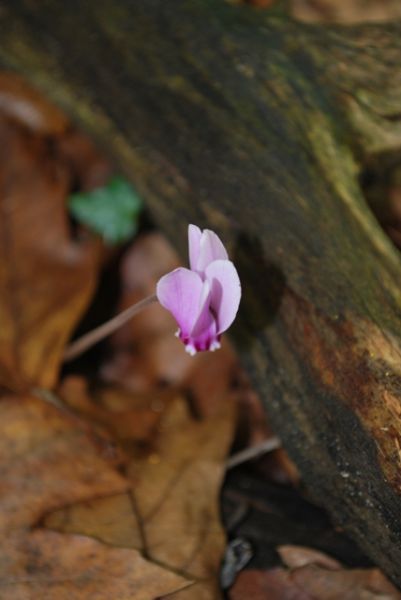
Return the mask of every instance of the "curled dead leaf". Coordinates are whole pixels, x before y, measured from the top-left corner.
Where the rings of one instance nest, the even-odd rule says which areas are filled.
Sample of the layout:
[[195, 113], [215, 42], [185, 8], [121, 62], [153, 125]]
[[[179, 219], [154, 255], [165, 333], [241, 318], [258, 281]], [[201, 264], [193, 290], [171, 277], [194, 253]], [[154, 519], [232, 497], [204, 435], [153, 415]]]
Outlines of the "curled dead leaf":
[[129, 600], [152, 600], [184, 588], [190, 583], [184, 578], [145, 559], [135, 550], [110, 547], [95, 540], [81, 536], [72, 536], [49, 531], [37, 531], [30, 532], [29, 537], [13, 547], [11, 553], [12, 569], [4, 572], [0, 566], [0, 592], [2, 600], [68, 600], [72, 599], [77, 600], [110, 600], [111, 598]]
[[[61, 506], [101, 499], [106, 503], [110, 497], [120, 497], [129, 487], [129, 482], [115, 468], [122, 463], [111, 438], [92, 430], [88, 423], [37, 398], [9, 396], [0, 398], [0, 474], [2, 487], [0, 499], [0, 532], [7, 541], [0, 549], [0, 597], [5, 600], [63, 600], [68, 598], [107, 600], [111, 598], [148, 599], [171, 593], [188, 585], [188, 580], [143, 558], [136, 549], [115, 548], [94, 539], [57, 533], [43, 529], [43, 516]], [[127, 513], [120, 513], [121, 523]]]
[[266, 570], [250, 570], [241, 572], [230, 592], [229, 600], [240, 600], [244, 598], [278, 600], [401, 600], [401, 594], [388, 580], [379, 569], [345, 569], [338, 561], [323, 553], [312, 549], [299, 546], [282, 546], [277, 549], [281, 557], [291, 569], [277, 568]]
[[0, 154], [0, 386], [18, 391], [29, 389], [33, 386], [51, 387], [55, 385], [64, 346], [73, 328], [89, 301], [95, 285], [98, 259], [97, 245], [92, 243], [80, 244], [72, 239], [65, 207], [65, 200], [69, 183], [69, 174], [51, 157], [46, 139], [18, 129], [0, 118], [0, 134], [2, 141]]
[[84, 191], [92, 190], [98, 187], [104, 186], [112, 175], [112, 164], [102, 155], [89, 138], [77, 130], [70, 128], [65, 134], [57, 139], [55, 147], [58, 159], [65, 163], [72, 174], [80, 189]]
[[68, 121], [64, 114], [56, 107], [45, 99], [43, 95], [30, 86], [24, 79], [14, 73], [2, 71], [0, 74], [0, 111], [6, 116], [15, 120], [34, 132], [43, 135], [59, 135], [65, 132], [68, 126]]
[[[86, 400], [73, 400], [74, 391], [82, 396], [82, 390], [73, 379], [63, 385], [63, 397], [77, 410], [79, 406], [107, 427], [106, 406], [109, 413], [109, 426], [120, 439], [128, 456], [126, 473], [130, 484], [129, 492], [69, 506], [47, 515], [44, 521], [46, 527], [65, 532], [89, 535], [113, 545], [126, 544], [143, 552], [144, 556], [181, 574], [186, 578], [195, 582], [188, 590], [179, 592], [179, 598], [216, 600], [219, 596], [218, 574], [225, 545], [225, 536], [220, 519], [218, 496], [225, 469], [225, 462], [231, 441], [234, 423], [234, 405], [228, 400], [215, 415], [200, 420], [193, 417], [183, 397], [176, 396], [160, 408], [156, 433], [148, 430], [149, 439], [139, 438], [134, 425], [129, 439], [126, 426], [121, 429], [116, 425], [115, 416], [123, 409], [137, 415], [140, 422], [144, 412], [144, 395], [122, 393], [124, 398], [119, 400], [117, 390], [113, 393], [107, 388], [105, 398], [99, 389], [94, 403], [87, 393]], [[96, 416], [95, 406], [102, 407]]]
[[354, 24], [364, 22], [380, 22], [389, 21], [401, 18], [401, 9], [398, 0], [291, 0], [289, 4], [291, 13], [293, 17], [307, 22], [320, 22]]
[[341, 569], [341, 564], [336, 560], [324, 553], [314, 549], [302, 546], [286, 545], [280, 545], [277, 549], [281, 559], [288, 568], [298, 568], [310, 564], [315, 564], [323, 567], [327, 569], [335, 569], [333, 570]]

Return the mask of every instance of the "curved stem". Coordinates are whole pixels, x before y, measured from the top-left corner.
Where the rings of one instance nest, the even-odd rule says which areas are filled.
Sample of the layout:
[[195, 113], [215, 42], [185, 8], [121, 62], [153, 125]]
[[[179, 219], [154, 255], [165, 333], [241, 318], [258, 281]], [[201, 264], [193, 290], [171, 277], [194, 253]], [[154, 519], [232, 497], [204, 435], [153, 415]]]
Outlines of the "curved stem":
[[271, 452], [282, 447], [281, 442], [278, 437], [274, 436], [254, 446], [245, 449], [233, 455], [227, 460], [226, 465], [226, 470], [231, 469], [245, 462], [256, 459], [267, 453]]
[[113, 333], [137, 314], [145, 308], [157, 300], [156, 294], [151, 296], [147, 297], [123, 311], [108, 321], [79, 338], [68, 346], [64, 354], [64, 362], [68, 362], [74, 359], [83, 353], [103, 339]]

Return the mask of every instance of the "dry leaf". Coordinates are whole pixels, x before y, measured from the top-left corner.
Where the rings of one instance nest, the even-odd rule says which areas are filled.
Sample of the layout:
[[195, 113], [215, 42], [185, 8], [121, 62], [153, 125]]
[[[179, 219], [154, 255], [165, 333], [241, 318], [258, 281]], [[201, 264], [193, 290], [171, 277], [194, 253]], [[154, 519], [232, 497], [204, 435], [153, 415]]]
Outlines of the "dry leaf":
[[[148, 558], [168, 567], [195, 581], [194, 585], [178, 594], [178, 598], [196, 600], [207, 599], [214, 600], [219, 597], [218, 574], [225, 545], [225, 535], [220, 522], [219, 507], [219, 491], [224, 472], [224, 464], [231, 440], [234, 421], [233, 405], [226, 405], [218, 414], [202, 420], [197, 420], [191, 415], [183, 398], [177, 397], [161, 409], [157, 437], [149, 437], [149, 445], [142, 439], [139, 444], [134, 427], [131, 445], [128, 440], [124, 428], [124, 446], [131, 457], [126, 471], [132, 487], [129, 493], [67, 507], [48, 515], [45, 521], [46, 526], [60, 531], [90, 535], [113, 545], [124, 543], [141, 550]], [[69, 399], [70, 406], [75, 382], [70, 380], [63, 385], [63, 397]], [[126, 411], [127, 397], [119, 407], [115, 399], [110, 403], [110, 389], [108, 404], [119, 412], [123, 406]], [[111, 428], [117, 433], [115, 417], [110, 411]], [[96, 404], [104, 407], [105, 400], [99, 392]], [[135, 413], [134, 404], [135, 396], [131, 395], [131, 410]], [[143, 396], [140, 396], [140, 414], [143, 413]], [[104, 425], [108, 424], [102, 413], [101, 420]]]
[[294, 586], [290, 580], [288, 572], [280, 568], [275, 568], [264, 571], [255, 569], [242, 571], [237, 578], [229, 593], [229, 600], [319, 600], [315, 597], [312, 597], [308, 594]]
[[182, 383], [182, 387], [189, 392], [193, 409], [197, 414], [205, 417], [211, 416], [220, 410], [222, 403], [226, 402], [227, 394], [232, 394], [233, 401], [237, 404], [241, 404], [244, 390], [237, 387], [238, 373], [240, 370], [238, 359], [227, 339], [223, 336], [220, 349], [214, 353], [209, 352], [199, 353], [189, 367], [188, 372]]
[[137, 482], [133, 490], [148, 555], [154, 559], [194, 578], [217, 578], [225, 542], [225, 536], [219, 519], [219, 492], [224, 470], [224, 464], [231, 440], [233, 424], [233, 412], [230, 407], [209, 419], [197, 421], [192, 418], [184, 401], [179, 398], [167, 411], [161, 423], [161, 432], [153, 452], [149, 457], [138, 457], [130, 463], [129, 475]]
[[81, 133], [74, 129], [70, 128], [64, 135], [57, 139], [55, 149], [59, 159], [67, 164], [69, 169], [78, 185], [81, 190], [86, 191], [94, 189], [105, 185], [108, 181], [112, 174], [112, 165], [98, 150], [89, 138]]
[[66, 404], [94, 423], [99, 423], [108, 429], [111, 434], [121, 442], [128, 440], [137, 442], [150, 443], [157, 433], [158, 428], [162, 414], [169, 403], [176, 394], [175, 390], [157, 390], [150, 393], [134, 394], [120, 387], [107, 386], [92, 393], [93, 400], [89, 395], [86, 381], [80, 376], [70, 376], [63, 381], [58, 392]]
[[346, 570], [344, 569], [335, 571], [325, 569], [317, 565], [308, 565], [291, 571], [290, 578], [296, 587], [302, 589], [313, 598], [318, 598], [322, 600], [355, 600], [356, 597], [359, 600], [401, 600], [401, 594], [386, 578], [378, 569], [354, 569]]
[[95, 496], [114, 494], [127, 488], [127, 483], [122, 476], [117, 473], [115, 466], [121, 463], [121, 458], [110, 438], [92, 433], [84, 422], [72, 417], [38, 398], [28, 397], [7, 396], [0, 399], [0, 478], [2, 489], [0, 504], [0, 529], [3, 533], [23, 527], [29, 527], [36, 523], [44, 513], [65, 504], [79, 501]]
[[2, 600], [92, 600], [155, 600], [163, 595], [172, 593], [188, 585], [184, 578], [144, 559], [138, 551], [121, 548], [113, 548], [91, 539], [79, 536], [73, 536], [47, 531], [33, 531], [20, 547], [11, 549], [12, 567], [8, 566], [6, 572], [0, 572], [0, 593]]
[[338, 561], [324, 553], [314, 549], [302, 546], [288, 545], [280, 545], [277, 549], [281, 559], [286, 566], [292, 569], [302, 567], [309, 564], [313, 564], [318, 565], [330, 570], [330, 569], [334, 570], [341, 569], [341, 565]]
[[51, 388], [55, 383], [64, 346], [74, 326], [88, 303], [94, 287], [96, 275], [96, 252], [93, 244], [84, 246], [72, 240], [65, 209], [65, 199], [69, 184], [67, 172], [49, 156], [49, 147], [45, 139], [19, 130], [0, 118], [0, 135], [2, 140], [0, 154], [0, 385], [8, 389], [21, 390], [28, 389], [33, 385]]
[[112, 546], [137, 549], [143, 550], [143, 542], [137, 516], [135, 502], [131, 494], [128, 492], [123, 494], [119, 494], [96, 498], [77, 504], [71, 505], [49, 514], [44, 518], [43, 523], [47, 528], [68, 533], [77, 533], [92, 537]]
[[250, 570], [241, 572], [230, 591], [229, 600], [240, 600], [244, 598], [278, 600], [400, 600], [401, 594], [386, 578], [379, 569], [344, 569], [339, 562], [323, 553], [309, 548], [288, 545], [279, 547], [278, 551], [281, 557], [291, 569], [275, 568], [266, 571]]
[[378, 22], [389, 21], [401, 18], [401, 8], [399, 0], [290, 0], [290, 12], [293, 17], [308, 22], [330, 22], [350, 24], [364, 22]]
[[11, 118], [30, 129], [34, 132], [44, 136], [59, 135], [63, 134], [66, 130], [68, 126], [68, 121], [65, 115], [60, 110], [45, 99], [43, 95], [30, 86], [26, 81], [14, 73], [6, 72], [0, 72], [0, 110], [4, 116]]
[[62, 600], [67, 598], [108, 600], [112, 598], [149, 600], [185, 587], [188, 583], [184, 578], [147, 561], [135, 550], [112, 548], [98, 541], [77, 536], [70, 536], [43, 530], [41, 523], [44, 514], [67, 504], [91, 500], [95, 497], [97, 501], [120, 495], [128, 488], [128, 482], [115, 468], [121, 461], [111, 439], [92, 432], [87, 424], [38, 398], [9, 396], [0, 399], [0, 444], [1, 462], [0, 531], [4, 541], [0, 553], [0, 593], [2, 600]]

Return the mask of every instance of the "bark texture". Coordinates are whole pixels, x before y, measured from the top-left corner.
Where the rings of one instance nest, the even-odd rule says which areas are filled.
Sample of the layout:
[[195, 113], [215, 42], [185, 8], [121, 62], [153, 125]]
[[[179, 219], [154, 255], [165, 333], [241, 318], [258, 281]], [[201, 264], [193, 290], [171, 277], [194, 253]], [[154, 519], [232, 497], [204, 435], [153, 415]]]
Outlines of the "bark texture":
[[291, 21], [277, 11], [262, 11], [227, 4], [220, 0], [90, 0], [61, 3], [56, 0], [9, 0], [2, 3], [0, 19], [0, 64], [25, 76], [65, 110], [100, 142], [132, 179], [146, 199], [159, 225], [183, 248], [188, 221], [212, 228], [229, 241], [242, 278], [244, 296], [239, 323], [234, 332], [237, 344], [277, 430], [314, 495], [400, 587], [401, 583], [401, 267], [400, 255], [380, 229], [363, 196], [359, 181], [361, 165], [372, 157], [401, 148], [401, 23], [346, 28], [311, 26]]

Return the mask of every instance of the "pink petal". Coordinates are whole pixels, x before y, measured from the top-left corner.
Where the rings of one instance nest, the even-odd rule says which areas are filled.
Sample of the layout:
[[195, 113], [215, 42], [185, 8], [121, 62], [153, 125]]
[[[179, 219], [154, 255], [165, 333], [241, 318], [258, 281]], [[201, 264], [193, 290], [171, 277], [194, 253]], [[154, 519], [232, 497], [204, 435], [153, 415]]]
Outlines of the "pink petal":
[[204, 283], [198, 273], [184, 268], [178, 268], [164, 276], [159, 280], [156, 290], [157, 297], [161, 305], [171, 312], [178, 324], [183, 337], [189, 336], [192, 329], [200, 314], [200, 300]]
[[202, 236], [200, 240], [200, 248], [196, 268], [200, 272], [204, 272], [209, 264], [217, 260], [228, 260], [228, 254], [223, 244], [218, 236], [213, 231], [205, 229], [202, 233]]
[[211, 290], [209, 282], [205, 280], [200, 303], [200, 310], [199, 315], [187, 341], [187, 351], [193, 354], [197, 351], [214, 350], [220, 347], [219, 338], [216, 327], [216, 321], [210, 310]]
[[238, 274], [232, 262], [227, 260], [216, 260], [207, 267], [205, 273], [211, 287], [211, 291], [210, 308], [216, 317], [217, 325], [217, 333], [218, 335], [227, 330], [234, 320], [238, 310], [241, 296], [241, 286]]
[[209, 309], [211, 296], [211, 289], [210, 285], [208, 281], [204, 281], [201, 295], [199, 303], [199, 309], [198, 316], [192, 327], [190, 334], [191, 338], [195, 338], [201, 335], [212, 326], [214, 319]]
[[188, 227], [188, 235], [189, 257], [189, 261], [191, 270], [196, 270], [199, 256], [200, 248], [200, 244], [202, 233], [199, 227], [191, 224]]

